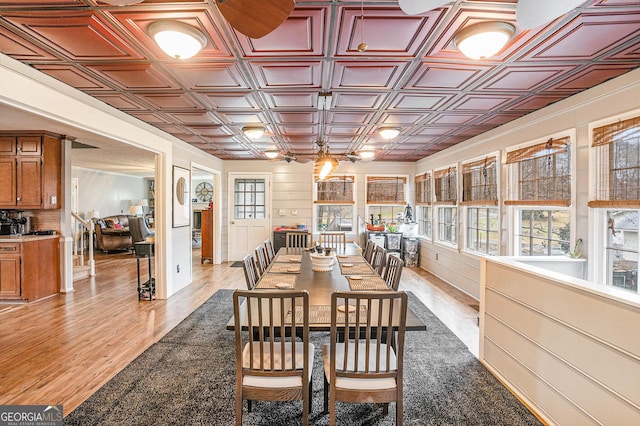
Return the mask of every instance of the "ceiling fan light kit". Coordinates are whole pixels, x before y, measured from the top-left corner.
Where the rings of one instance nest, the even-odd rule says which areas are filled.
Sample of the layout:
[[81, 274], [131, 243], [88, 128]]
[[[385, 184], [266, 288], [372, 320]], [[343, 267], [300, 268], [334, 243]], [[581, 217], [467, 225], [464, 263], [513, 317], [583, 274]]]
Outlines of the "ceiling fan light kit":
[[261, 138], [265, 131], [265, 128], [262, 126], [247, 126], [242, 128], [242, 130], [246, 137], [250, 139], [256, 139]]
[[379, 129], [379, 131], [380, 135], [385, 139], [393, 139], [398, 136], [400, 132], [400, 128], [390, 127], [383, 127]]
[[157, 21], [149, 24], [148, 31], [149, 34], [166, 54], [177, 59], [187, 59], [196, 55], [207, 43], [206, 37], [200, 31], [193, 27], [182, 22], [176, 21]]
[[454, 37], [454, 42], [457, 48], [466, 56], [472, 59], [482, 59], [490, 57], [501, 51], [511, 38], [515, 32], [515, 27], [509, 23], [494, 21], [476, 23], [466, 27], [457, 33]]
[[280, 151], [265, 151], [264, 154], [268, 159], [274, 159], [278, 157], [280, 153], [278, 152]]

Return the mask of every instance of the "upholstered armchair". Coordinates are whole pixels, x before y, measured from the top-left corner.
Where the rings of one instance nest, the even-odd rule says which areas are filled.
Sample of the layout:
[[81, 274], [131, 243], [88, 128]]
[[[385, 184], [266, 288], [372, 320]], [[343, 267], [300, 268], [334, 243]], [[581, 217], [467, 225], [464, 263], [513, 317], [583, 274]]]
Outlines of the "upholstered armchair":
[[155, 235], [155, 232], [150, 230], [147, 226], [144, 217], [131, 217], [129, 220], [129, 228], [133, 244], [140, 242], [152, 240]]

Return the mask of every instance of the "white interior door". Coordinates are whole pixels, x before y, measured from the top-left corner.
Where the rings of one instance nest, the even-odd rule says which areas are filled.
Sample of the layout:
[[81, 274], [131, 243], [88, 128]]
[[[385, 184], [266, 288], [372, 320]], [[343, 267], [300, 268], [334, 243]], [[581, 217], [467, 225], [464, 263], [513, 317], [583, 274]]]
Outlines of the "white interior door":
[[233, 261], [242, 260], [248, 253], [253, 253], [256, 247], [264, 242], [269, 236], [271, 225], [270, 203], [271, 199], [270, 188], [270, 174], [241, 174], [229, 173], [229, 207], [228, 260]]

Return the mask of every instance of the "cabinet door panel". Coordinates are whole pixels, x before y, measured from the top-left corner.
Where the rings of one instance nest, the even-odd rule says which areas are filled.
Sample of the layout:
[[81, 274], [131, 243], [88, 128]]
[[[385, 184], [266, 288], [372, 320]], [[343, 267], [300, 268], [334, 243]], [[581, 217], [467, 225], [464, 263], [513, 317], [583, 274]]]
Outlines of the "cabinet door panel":
[[6, 157], [0, 156], [0, 182], [3, 182], [0, 186], [0, 206], [7, 207], [16, 206], [16, 160], [14, 156]]
[[20, 255], [3, 255], [0, 259], [0, 298], [20, 298]]
[[18, 161], [17, 180], [17, 194], [18, 200], [17, 205], [21, 207], [40, 207], [42, 203], [41, 172], [41, 157], [20, 157]]
[[42, 151], [41, 150], [41, 140], [42, 140], [40, 136], [21, 136], [17, 138], [17, 150], [19, 155], [29, 155], [40, 156]]
[[14, 137], [0, 137], [0, 155], [15, 155], [16, 153], [16, 138]]

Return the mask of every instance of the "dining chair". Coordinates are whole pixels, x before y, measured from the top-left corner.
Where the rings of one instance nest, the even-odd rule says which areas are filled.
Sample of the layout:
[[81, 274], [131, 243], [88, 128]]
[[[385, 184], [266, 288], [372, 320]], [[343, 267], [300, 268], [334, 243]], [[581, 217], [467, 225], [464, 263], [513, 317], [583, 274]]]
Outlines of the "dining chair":
[[270, 264], [274, 259], [276, 254], [274, 248], [272, 241], [270, 239], [266, 239], [268, 240], [265, 240], [264, 245], [267, 257], [268, 264]]
[[365, 246], [365, 248], [363, 252], [363, 256], [366, 262], [371, 263], [372, 256], [376, 246], [376, 243], [372, 240], [368, 240]]
[[248, 254], [243, 258], [242, 265], [243, 269], [248, 290], [253, 290], [259, 278], [257, 271], [257, 266], [256, 268], [255, 260], [252, 254]]
[[407, 308], [407, 295], [403, 292], [387, 292], [333, 292], [331, 299], [331, 316], [330, 343], [323, 345], [324, 385], [324, 411], [330, 413], [330, 425], [334, 426], [336, 422], [336, 401], [356, 403], [384, 403], [383, 414], [388, 415], [388, 403], [396, 402], [396, 425], [402, 426], [403, 420], [403, 355]]
[[302, 425], [308, 425], [311, 408], [312, 383], [311, 378], [314, 356], [314, 345], [309, 342], [309, 294], [304, 290], [281, 291], [259, 290], [235, 290], [233, 298], [236, 351], [236, 426], [242, 425], [243, 401], [248, 400], [248, 413], [252, 408], [252, 401], [285, 401], [302, 400]]
[[269, 265], [264, 245], [259, 245], [255, 250], [255, 254], [256, 264], [259, 276], [262, 276], [266, 271]]
[[346, 232], [321, 232], [320, 235], [320, 242], [321, 246], [326, 248], [329, 247], [337, 250], [339, 249], [343, 251], [346, 249]]
[[383, 246], [376, 245], [376, 249], [375, 247], [370, 264], [371, 266], [378, 275], [382, 276], [383, 271], [386, 261], [386, 250]]
[[399, 286], [401, 276], [404, 263], [398, 256], [391, 254], [387, 259], [387, 264], [382, 277], [390, 289], [397, 291]]
[[309, 247], [310, 243], [310, 234], [306, 233], [296, 232], [288, 232], [285, 237], [286, 243], [286, 248], [305, 248]]

